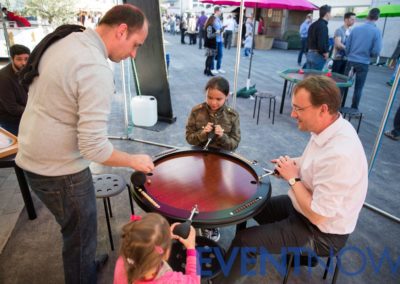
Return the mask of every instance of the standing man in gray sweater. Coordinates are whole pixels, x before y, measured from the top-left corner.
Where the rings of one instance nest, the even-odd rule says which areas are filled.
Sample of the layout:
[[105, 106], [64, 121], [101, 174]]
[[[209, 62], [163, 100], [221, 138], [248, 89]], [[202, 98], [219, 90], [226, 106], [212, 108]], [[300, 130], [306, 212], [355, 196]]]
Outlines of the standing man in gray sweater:
[[148, 32], [148, 22], [143, 12], [133, 5], [116, 5], [106, 13], [95, 30], [87, 29], [83, 32], [74, 32], [50, 45], [41, 58], [38, 71], [40, 75], [30, 85], [27, 105], [21, 121], [19, 140], [19, 150], [15, 162], [24, 170], [31, 188], [52, 213], [60, 225], [63, 238], [63, 258], [65, 283], [96, 283], [96, 267], [95, 263], [97, 230], [95, 194], [89, 164], [91, 160], [109, 166], [126, 167], [145, 172], [153, 171], [154, 166], [150, 157], [146, 155], [134, 155], [116, 150], [107, 138], [107, 123], [114, 91], [113, 73], [106, 59], [118, 62], [129, 57], [134, 58], [138, 49], [146, 39]]

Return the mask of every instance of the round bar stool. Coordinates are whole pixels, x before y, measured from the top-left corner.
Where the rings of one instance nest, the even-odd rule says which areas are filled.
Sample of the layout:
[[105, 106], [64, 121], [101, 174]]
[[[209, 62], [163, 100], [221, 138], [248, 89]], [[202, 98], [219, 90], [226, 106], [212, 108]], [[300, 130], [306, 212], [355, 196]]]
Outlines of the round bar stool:
[[111, 250], [114, 250], [114, 247], [112, 235], [110, 221], [109, 217], [113, 217], [111, 208], [110, 197], [117, 195], [123, 191], [126, 187], [128, 190], [129, 198], [131, 210], [131, 213], [134, 214], [133, 203], [129, 184], [126, 183], [123, 177], [115, 174], [102, 174], [98, 175], [93, 175], [93, 182], [95, 189], [96, 198], [102, 198], [103, 200], [104, 207], [106, 218], [109, 237], [111, 248]]
[[253, 112], [253, 118], [255, 118], [256, 106], [258, 101], [257, 120], [257, 126], [259, 122], [259, 119], [260, 110], [262, 99], [269, 99], [269, 109], [268, 118], [270, 118], [271, 114], [271, 107], [272, 107], [271, 103], [273, 102], [273, 107], [272, 111], [273, 113], [272, 120], [272, 124], [274, 124], [275, 112], [276, 100], [276, 96], [270, 93], [266, 92], [258, 92], [254, 94], [255, 100]]
[[[203, 261], [201, 264], [200, 270], [202, 282], [211, 283], [211, 281], [221, 273], [221, 269], [220, 264], [217, 258], [216, 253], [221, 253], [222, 258], [224, 258], [225, 252], [223, 248], [216, 242], [212, 240], [202, 236], [196, 236], [196, 242], [197, 258], [207, 259], [207, 261]], [[174, 241], [172, 245], [170, 256], [168, 262], [171, 267], [173, 271], [177, 271], [185, 273], [186, 263], [186, 250], [182, 244], [178, 241]]]

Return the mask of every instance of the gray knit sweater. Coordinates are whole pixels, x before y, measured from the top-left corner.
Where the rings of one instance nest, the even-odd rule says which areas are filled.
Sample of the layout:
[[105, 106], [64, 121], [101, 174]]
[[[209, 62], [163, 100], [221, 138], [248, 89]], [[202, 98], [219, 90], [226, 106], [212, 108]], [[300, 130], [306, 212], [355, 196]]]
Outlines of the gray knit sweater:
[[107, 121], [110, 110], [112, 96], [114, 92], [113, 73], [107, 61], [107, 52], [105, 46], [97, 33], [90, 29], [83, 32], [73, 33], [55, 43], [46, 50], [39, 64], [39, 77], [35, 78], [29, 89], [27, 106], [22, 117], [19, 134], [19, 150], [15, 162], [22, 168], [34, 173], [46, 176], [57, 176], [76, 173], [88, 167], [90, 161], [102, 163], [112, 155], [113, 147], [107, 138]]

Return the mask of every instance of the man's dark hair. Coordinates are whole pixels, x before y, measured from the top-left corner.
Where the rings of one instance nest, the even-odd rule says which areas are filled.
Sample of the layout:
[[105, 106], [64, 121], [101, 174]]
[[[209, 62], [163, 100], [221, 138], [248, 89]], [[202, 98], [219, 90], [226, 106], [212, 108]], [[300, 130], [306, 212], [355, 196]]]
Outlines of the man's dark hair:
[[147, 22], [146, 16], [144, 14], [140, 9], [133, 5], [129, 4], [125, 4], [121, 5], [117, 5], [110, 9], [102, 18], [99, 23], [99, 25], [105, 25], [112, 26], [119, 25], [125, 23], [128, 27], [130, 34], [135, 32], [141, 29], [146, 21]]
[[2, 10], [3, 12], [7, 12], [7, 8], [5, 7], [3, 7]]
[[344, 20], [351, 18], [351, 17], [356, 15], [356, 14], [352, 12], [348, 12], [344, 14]]
[[331, 12], [331, 6], [327, 5], [322, 5], [324, 6], [321, 6], [319, 10], [319, 14], [320, 18], [326, 17], [325, 16], [326, 14]]
[[374, 8], [370, 10], [367, 18], [368, 19], [372, 21], [377, 21], [379, 18], [380, 14], [380, 10], [378, 8]]
[[214, 13], [218, 11], [220, 11], [220, 7], [219, 6], [215, 6], [214, 9]]
[[211, 78], [207, 83], [205, 88], [206, 92], [208, 89], [215, 89], [221, 92], [226, 96], [230, 95], [229, 94], [229, 82], [224, 78], [220, 76], [218, 76]]
[[12, 59], [17, 55], [26, 54], [30, 55], [30, 49], [24, 45], [16, 44], [10, 47], [10, 55]]
[[295, 96], [299, 89], [304, 89], [310, 93], [310, 101], [313, 106], [320, 106], [325, 103], [328, 107], [328, 109], [330, 114], [334, 114], [338, 112], [341, 104], [341, 96], [340, 91], [333, 79], [321, 75], [319, 76], [311, 76], [298, 83], [295, 87], [293, 93]]

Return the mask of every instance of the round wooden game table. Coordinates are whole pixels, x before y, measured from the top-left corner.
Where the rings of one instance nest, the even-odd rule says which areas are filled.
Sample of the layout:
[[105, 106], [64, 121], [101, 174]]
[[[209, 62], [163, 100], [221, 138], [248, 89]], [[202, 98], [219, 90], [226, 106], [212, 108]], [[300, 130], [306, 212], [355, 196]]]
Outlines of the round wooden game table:
[[189, 218], [193, 206], [197, 205], [199, 212], [193, 219], [192, 225], [199, 228], [208, 228], [232, 225], [244, 222], [261, 211], [271, 194], [271, 184], [268, 176], [260, 178], [266, 172], [255, 162], [250, 161], [232, 152], [212, 150], [204, 150], [200, 148], [186, 148], [182, 149], [174, 149], [157, 155], [153, 162], [155, 166], [153, 172], [147, 175], [147, 181], [142, 188], [132, 184], [133, 197], [139, 206], [146, 212], [158, 212], [172, 222], [182, 222]]

